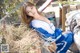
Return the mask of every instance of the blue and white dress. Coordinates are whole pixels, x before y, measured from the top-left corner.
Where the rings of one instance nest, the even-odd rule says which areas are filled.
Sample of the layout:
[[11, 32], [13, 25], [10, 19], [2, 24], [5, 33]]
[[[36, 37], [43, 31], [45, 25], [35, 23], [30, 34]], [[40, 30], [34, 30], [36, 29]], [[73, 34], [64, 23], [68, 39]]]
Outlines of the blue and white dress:
[[[40, 36], [46, 41], [44, 42], [50, 43], [51, 42], [55, 42], [57, 46], [57, 48], [56, 53], [66, 53], [66, 52], [69, 48], [73, 42], [73, 33], [69, 32], [65, 33], [62, 33], [62, 30], [54, 27], [54, 25], [52, 24], [53, 23], [49, 24], [46, 22], [39, 20], [35, 20], [37, 19], [33, 20], [32, 20], [30, 25], [32, 29], [33, 28], [34, 29], [41, 34]], [[46, 43], [45, 45], [47, 45]]]

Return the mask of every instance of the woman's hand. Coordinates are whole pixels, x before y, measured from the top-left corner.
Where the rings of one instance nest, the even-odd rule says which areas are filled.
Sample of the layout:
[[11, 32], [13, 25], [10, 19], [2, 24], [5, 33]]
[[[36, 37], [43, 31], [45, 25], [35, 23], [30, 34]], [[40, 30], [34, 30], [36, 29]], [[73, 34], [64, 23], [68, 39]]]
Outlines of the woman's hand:
[[50, 46], [48, 46], [49, 51], [51, 52], [55, 52], [57, 47], [56, 46], [56, 45], [53, 41]]

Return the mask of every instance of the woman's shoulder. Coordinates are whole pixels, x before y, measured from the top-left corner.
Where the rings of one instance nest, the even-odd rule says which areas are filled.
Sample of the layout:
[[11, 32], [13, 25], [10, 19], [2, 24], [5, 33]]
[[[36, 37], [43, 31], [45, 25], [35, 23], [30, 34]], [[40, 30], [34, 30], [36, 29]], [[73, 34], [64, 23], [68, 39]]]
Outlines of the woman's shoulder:
[[48, 26], [48, 24], [43, 21], [39, 20], [32, 20], [31, 23], [32, 26], [35, 27], [39, 27]]
[[37, 25], [35, 24], [43, 23], [39, 21], [41, 20], [35, 20], [37, 19], [31, 21], [32, 25]]
[[36, 29], [43, 31], [45, 31], [51, 34], [53, 34], [55, 29], [55, 27], [50, 25], [50, 24], [47, 23], [43, 21], [39, 20], [32, 20], [31, 24], [31, 28]]

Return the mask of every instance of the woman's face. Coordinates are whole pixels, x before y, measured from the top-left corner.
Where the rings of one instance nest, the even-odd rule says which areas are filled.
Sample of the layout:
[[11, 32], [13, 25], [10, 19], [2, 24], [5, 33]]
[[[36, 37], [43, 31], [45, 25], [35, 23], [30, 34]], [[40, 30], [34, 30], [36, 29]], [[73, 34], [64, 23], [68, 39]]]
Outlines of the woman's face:
[[26, 12], [28, 15], [33, 17], [34, 15], [37, 11], [35, 6], [27, 6], [26, 8]]

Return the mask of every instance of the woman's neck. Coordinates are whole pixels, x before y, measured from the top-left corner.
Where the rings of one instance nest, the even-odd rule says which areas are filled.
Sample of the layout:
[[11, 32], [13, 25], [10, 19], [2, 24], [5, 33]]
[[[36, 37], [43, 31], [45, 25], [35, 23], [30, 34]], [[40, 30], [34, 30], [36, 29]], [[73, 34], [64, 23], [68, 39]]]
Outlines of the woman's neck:
[[34, 19], [39, 19], [39, 20], [43, 19], [43, 16], [37, 13], [34, 14]]
[[50, 24], [51, 22], [45, 17], [39, 14], [35, 14], [34, 17], [34, 19], [41, 20], [46, 22]]

